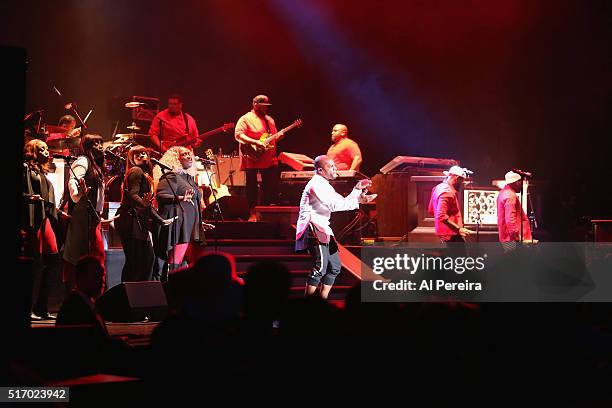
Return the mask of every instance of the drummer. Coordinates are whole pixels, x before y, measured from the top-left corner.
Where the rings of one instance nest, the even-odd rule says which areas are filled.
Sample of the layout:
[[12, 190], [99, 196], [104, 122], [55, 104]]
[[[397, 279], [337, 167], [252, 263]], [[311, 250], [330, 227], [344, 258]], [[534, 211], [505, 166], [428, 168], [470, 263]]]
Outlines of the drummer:
[[[65, 115], [60, 118], [58, 123], [58, 127], [53, 127], [54, 132], [49, 134], [46, 141], [48, 143], [56, 140], [70, 138], [79, 137], [81, 133], [81, 128], [76, 128], [77, 121], [73, 116], [69, 115]], [[50, 144], [50, 150], [52, 153], [56, 153], [64, 155], [69, 155], [70, 153], [68, 149], [58, 150], [52, 150], [53, 143]], [[63, 129], [63, 132], [59, 132], [57, 131]]]

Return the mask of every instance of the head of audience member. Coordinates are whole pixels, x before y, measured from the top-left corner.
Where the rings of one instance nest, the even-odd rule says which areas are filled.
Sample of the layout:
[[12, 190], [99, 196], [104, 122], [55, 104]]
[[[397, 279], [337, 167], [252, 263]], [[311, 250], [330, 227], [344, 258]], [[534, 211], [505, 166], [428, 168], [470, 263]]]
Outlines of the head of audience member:
[[90, 255], [85, 255], [79, 259], [76, 265], [76, 283], [77, 289], [88, 296], [93, 300], [97, 299], [103, 292], [105, 281], [105, 270], [101, 260], [98, 257]]
[[268, 261], [264, 261], [253, 265], [249, 269], [245, 279], [244, 302], [245, 314], [249, 317], [269, 319], [277, 319], [287, 304], [291, 285], [291, 276], [286, 266], [278, 262]]

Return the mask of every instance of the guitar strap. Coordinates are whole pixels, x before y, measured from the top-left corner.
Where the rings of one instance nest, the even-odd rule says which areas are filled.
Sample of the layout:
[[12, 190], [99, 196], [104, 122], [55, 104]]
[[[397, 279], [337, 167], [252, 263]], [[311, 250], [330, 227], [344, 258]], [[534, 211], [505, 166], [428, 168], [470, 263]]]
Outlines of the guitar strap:
[[271, 132], [268, 119], [267, 120], [267, 115], [265, 115], [263, 119], [264, 122], [266, 127], [266, 132], [269, 134], [271, 134]]
[[189, 125], [187, 116], [185, 112], [182, 112], [183, 117], [184, 119], [185, 125], [186, 137], [189, 137]]

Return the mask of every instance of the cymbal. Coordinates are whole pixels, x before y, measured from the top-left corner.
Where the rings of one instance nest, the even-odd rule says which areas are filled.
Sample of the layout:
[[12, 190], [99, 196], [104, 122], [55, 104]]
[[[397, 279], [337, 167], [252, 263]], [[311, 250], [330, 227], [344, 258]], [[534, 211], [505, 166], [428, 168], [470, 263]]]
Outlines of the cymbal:
[[145, 147], [155, 148], [153, 147], [155, 147], [153, 143], [152, 144], [152, 139], [149, 135], [145, 134], [133, 134], [133, 139], [139, 144]]
[[147, 104], [143, 102], [142, 102], [131, 101], [126, 103], [123, 105], [127, 108], [137, 108], [141, 106], [146, 106]]
[[68, 130], [64, 128], [59, 126], [47, 125], [46, 124], [45, 128], [48, 133], [66, 133]]
[[70, 138], [64, 138], [52, 140], [47, 142], [49, 149], [54, 150], [74, 149], [79, 147], [81, 139], [81, 137], [74, 137]]
[[134, 130], [140, 130], [141, 128], [134, 124], [131, 125], [126, 127], [127, 129]]

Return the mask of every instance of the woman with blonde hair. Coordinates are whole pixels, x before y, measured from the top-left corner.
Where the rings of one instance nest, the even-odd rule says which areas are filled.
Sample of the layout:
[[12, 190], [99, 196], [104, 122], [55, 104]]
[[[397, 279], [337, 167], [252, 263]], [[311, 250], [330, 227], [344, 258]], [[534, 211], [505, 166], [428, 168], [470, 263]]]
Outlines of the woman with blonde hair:
[[34, 282], [39, 282], [38, 288], [33, 287], [33, 305], [31, 318], [36, 320], [52, 318], [48, 312], [48, 299], [52, 279], [59, 266], [58, 246], [53, 227], [57, 222], [57, 214], [53, 184], [45, 177], [49, 171], [49, 148], [43, 140], [33, 139], [24, 146], [24, 158], [22, 188], [21, 235], [23, 240], [22, 255], [33, 258]]
[[194, 178], [195, 174], [194, 157], [192, 151], [184, 147], [174, 146], [165, 153], [160, 162], [172, 170], [163, 172], [157, 165], [153, 173], [158, 179], [156, 194], [160, 216], [167, 219], [177, 218], [171, 226], [162, 226], [159, 231], [156, 249], [157, 256], [164, 260], [170, 270], [186, 261], [190, 262], [195, 260], [202, 252], [205, 239], [204, 230], [214, 228], [214, 226], [202, 222], [202, 212], [205, 206], [202, 198], [202, 194]]
[[174, 219], [163, 219], [152, 205], [153, 191], [152, 164], [150, 158], [150, 151], [142, 146], [138, 145], [132, 147], [127, 154], [125, 175], [122, 188], [121, 204], [117, 212], [119, 216], [115, 221], [115, 225], [119, 233], [125, 256], [125, 262], [122, 272], [122, 282], [145, 281], [151, 280], [155, 258], [151, 233], [152, 222], [166, 226], [172, 223]]

